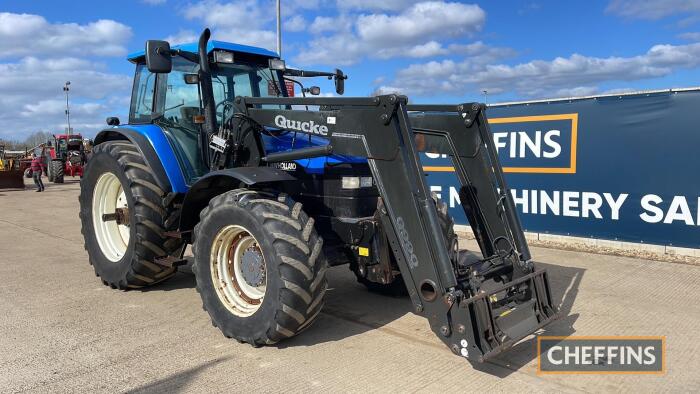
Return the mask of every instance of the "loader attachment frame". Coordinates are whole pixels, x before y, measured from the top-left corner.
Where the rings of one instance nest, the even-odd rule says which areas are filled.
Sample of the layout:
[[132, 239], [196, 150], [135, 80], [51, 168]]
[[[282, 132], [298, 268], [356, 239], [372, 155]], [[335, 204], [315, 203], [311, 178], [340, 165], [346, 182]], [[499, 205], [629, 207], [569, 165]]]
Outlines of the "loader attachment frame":
[[[280, 129], [322, 136], [330, 140], [327, 146], [297, 149], [264, 155], [262, 164], [334, 154], [366, 157], [382, 200], [380, 218], [409, 293], [415, 312], [427, 318], [433, 331], [456, 353], [474, 361], [484, 361], [552, 321], [557, 315], [552, 302], [546, 271], [536, 271], [495, 149], [482, 104], [474, 103], [455, 105], [408, 105], [405, 96], [385, 95], [371, 98], [268, 98], [236, 97], [232, 119], [239, 131], [247, 123], [256, 130]], [[451, 261], [438, 219], [435, 203], [425, 180], [419, 152], [445, 153], [451, 158], [461, 186], [459, 192], [461, 202], [484, 258], [476, 262]], [[317, 106], [318, 110], [308, 110], [308, 106]]]

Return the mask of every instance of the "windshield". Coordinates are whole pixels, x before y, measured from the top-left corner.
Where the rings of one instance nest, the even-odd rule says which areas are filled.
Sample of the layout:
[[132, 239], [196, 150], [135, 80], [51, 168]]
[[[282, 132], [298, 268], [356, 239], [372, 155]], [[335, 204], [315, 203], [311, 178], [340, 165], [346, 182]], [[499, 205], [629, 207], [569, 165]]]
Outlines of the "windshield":
[[[280, 74], [276, 71], [272, 71], [268, 68], [254, 65], [235, 64], [227, 65], [212, 65], [212, 86], [216, 106], [217, 120], [220, 124], [225, 102], [232, 102], [236, 96], [273, 97], [285, 95], [279, 87]], [[192, 120], [192, 116], [200, 113], [201, 98], [198, 84], [186, 84], [185, 75], [198, 73], [199, 65], [176, 56], [173, 60], [173, 68], [171, 73], [167, 74], [167, 81], [163, 87], [164, 101], [162, 112], [166, 119], [191, 129], [197, 129]]]
[[[156, 105], [163, 116], [157, 121], [167, 129], [166, 133], [170, 139], [174, 140], [177, 154], [189, 179], [203, 175], [206, 170], [201, 160], [201, 153], [198, 146], [199, 125], [194, 122], [194, 116], [202, 114], [201, 93], [198, 84], [187, 84], [185, 78], [188, 74], [196, 74], [199, 70], [198, 64], [178, 56], [173, 58], [173, 68], [169, 74], [159, 74]], [[226, 103], [232, 103], [236, 96], [268, 97], [282, 96], [279, 87], [280, 74], [265, 67], [252, 64], [212, 64], [212, 88], [216, 105], [217, 123], [221, 123]]]
[[237, 96], [268, 97], [274, 97], [287, 95], [281, 92], [279, 81], [279, 74], [275, 71], [265, 68], [243, 65], [220, 65], [212, 69], [212, 84], [215, 101], [217, 104], [217, 121], [220, 123], [222, 119], [224, 104], [231, 101]]

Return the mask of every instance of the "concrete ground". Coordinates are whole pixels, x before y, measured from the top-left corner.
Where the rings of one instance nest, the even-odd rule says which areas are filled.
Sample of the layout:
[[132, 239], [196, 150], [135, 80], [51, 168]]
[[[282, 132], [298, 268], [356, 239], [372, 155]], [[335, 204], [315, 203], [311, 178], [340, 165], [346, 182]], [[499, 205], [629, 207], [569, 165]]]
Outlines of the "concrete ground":
[[[564, 317], [546, 328], [545, 335], [665, 335], [667, 339], [667, 375], [536, 375], [536, 340], [531, 337], [488, 364], [474, 365], [454, 355], [432, 334], [425, 319], [412, 314], [408, 298], [390, 298], [366, 292], [344, 266], [329, 270], [330, 284], [325, 311], [311, 328], [299, 336], [276, 346], [256, 349], [224, 338], [202, 309], [192, 274], [182, 273], [162, 285], [143, 291], [116, 291], [102, 285], [87, 262], [78, 217], [78, 182], [61, 185], [48, 184], [45, 192], [0, 190], [0, 388], [0, 392], [126, 392], [209, 392], [218, 391], [247, 392], [285, 391], [366, 392], [444, 391], [523, 392], [698, 392], [700, 388], [700, 303], [700, 266], [537, 248], [533, 248], [534, 259], [549, 270], [552, 289]], [[475, 250], [472, 240], [463, 245]]]

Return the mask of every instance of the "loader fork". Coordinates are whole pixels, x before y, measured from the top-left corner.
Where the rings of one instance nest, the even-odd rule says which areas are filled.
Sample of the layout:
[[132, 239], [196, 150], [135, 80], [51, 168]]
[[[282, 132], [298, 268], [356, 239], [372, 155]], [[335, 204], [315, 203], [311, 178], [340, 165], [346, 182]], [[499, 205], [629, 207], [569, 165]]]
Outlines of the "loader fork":
[[[262, 159], [268, 163], [335, 154], [366, 157], [381, 197], [380, 218], [416, 312], [428, 319], [432, 329], [454, 352], [474, 361], [485, 361], [552, 321], [556, 315], [545, 270], [535, 271], [524, 235], [495, 150], [482, 105], [475, 103], [450, 106], [424, 105], [409, 106], [404, 96], [387, 95], [371, 98], [236, 98], [237, 122], [250, 122], [270, 128], [292, 125], [291, 130], [304, 132], [304, 121], [327, 125], [329, 145], [269, 154]], [[448, 248], [439, 224], [436, 207], [426, 183], [419, 152], [443, 153], [451, 157], [460, 186], [459, 193], [462, 205], [483, 255], [480, 261], [454, 263], [449, 259]], [[318, 105], [319, 111], [293, 110], [291, 105]], [[278, 104], [281, 109], [262, 108], [261, 104]]]

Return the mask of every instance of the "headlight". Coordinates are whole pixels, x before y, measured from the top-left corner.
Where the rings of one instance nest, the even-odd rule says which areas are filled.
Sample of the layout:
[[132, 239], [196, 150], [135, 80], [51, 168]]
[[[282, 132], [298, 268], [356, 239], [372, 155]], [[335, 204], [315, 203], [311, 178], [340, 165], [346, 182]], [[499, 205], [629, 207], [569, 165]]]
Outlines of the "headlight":
[[373, 177], [342, 177], [342, 189], [351, 189], [368, 188], [373, 186]]
[[342, 188], [345, 189], [358, 189], [360, 186], [360, 177], [342, 177]]

